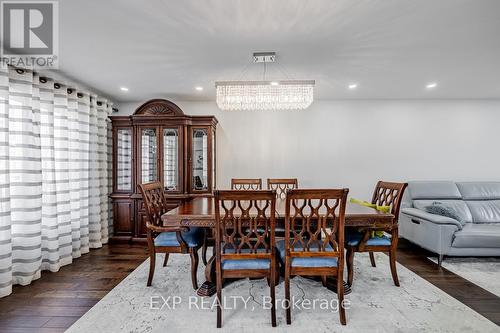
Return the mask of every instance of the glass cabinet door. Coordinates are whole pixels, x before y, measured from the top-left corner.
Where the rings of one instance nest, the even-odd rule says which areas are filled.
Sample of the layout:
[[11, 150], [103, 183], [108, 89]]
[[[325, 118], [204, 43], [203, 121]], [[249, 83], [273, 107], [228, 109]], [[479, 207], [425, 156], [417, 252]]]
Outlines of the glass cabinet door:
[[132, 128], [118, 128], [116, 131], [116, 191], [132, 191]]
[[196, 191], [202, 191], [208, 189], [208, 131], [206, 128], [193, 128], [192, 133], [192, 189]]
[[179, 128], [163, 128], [163, 178], [164, 187], [166, 191], [179, 191]]
[[141, 128], [141, 177], [142, 183], [147, 183], [157, 181], [158, 177], [158, 167], [157, 156], [158, 152], [157, 141], [157, 128]]

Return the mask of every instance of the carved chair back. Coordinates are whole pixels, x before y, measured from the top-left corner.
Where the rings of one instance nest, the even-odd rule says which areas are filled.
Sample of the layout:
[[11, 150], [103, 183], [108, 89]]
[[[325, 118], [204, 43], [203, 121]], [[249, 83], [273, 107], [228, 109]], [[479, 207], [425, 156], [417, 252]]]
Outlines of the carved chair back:
[[148, 218], [148, 223], [155, 227], [161, 227], [162, 225], [161, 216], [168, 211], [166, 196], [165, 196], [162, 184], [159, 182], [152, 182], [154, 183], [139, 184], [140, 191], [141, 191], [145, 208]]
[[344, 248], [344, 236], [345, 212], [348, 189], [312, 190], [292, 189], [287, 192], [285, 214], [285, 245], [287, 257], [303, 257], [326, 256], [343, 258]]
[[407, 186], [407, 183], [400, 183], [380, 181], [377, 184], [372, 197], [372, 203], [381, 206], [391, 206], [391, 212], [395, 217], [393, 221], [395, 225], [398, 223], [398, 219], [400, 207], [402, 202], [402, 198], [405, 190]]
[[275, 190], [278, 199], [285, 199], [286, 197], [286, 192], [291, 189], [297, 189], [298, 187], [298, 182], [296, 178], [292, 179], [269, 179], [268, 177], [267, 182], [267, 186], [268, 190]]
[[216, 255], [218, 262], [222, 259], [252, 259], [265, 258], [269, 259], [274, 256], [275, 246], [275, 211], [276, 197], [274, 191], [252, 191], [229, 190], [227, 191], [215, 191], [216, 239]]
[[231, 178], [231, 189], [234, 190], [241, 190], [245, 191], [252, 190], [261, 190], [262, 188], [262, 179], [237, 179], [233, 178], [232, 180]]
[[372, 197], [372, 203], [381, 206], [390, 206], [391, 212], [394, 216], [393, 222], [391, 227], [379, 228], [360, 228], [357, 230], [364, 235], [357, 246], [357, 251], [364, 251], [370, 247], [366, 245], [372, 234], [373, 231], [382, 231], [391, 235], [391, 245], [378, 246], [385, 248], [389, 247], [394, 248], [397, 246], [398, 236], [398, 217], [403, 195], [408, 183], [399, 183], [380, 181], [377, 184]]

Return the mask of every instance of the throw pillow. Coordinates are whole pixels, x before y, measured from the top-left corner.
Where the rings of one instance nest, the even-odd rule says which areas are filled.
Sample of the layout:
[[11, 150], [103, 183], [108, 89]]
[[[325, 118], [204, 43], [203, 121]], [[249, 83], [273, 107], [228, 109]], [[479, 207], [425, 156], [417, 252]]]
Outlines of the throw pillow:
[[429, 213], [443, 216], [451, 218], [456, 220], [462, 224], [464, 224], [460, 215], [453, 207], [444, 203], [435, 201], [437, 202], [434, 202], [430, 205], [425, 207], [425, 210]]

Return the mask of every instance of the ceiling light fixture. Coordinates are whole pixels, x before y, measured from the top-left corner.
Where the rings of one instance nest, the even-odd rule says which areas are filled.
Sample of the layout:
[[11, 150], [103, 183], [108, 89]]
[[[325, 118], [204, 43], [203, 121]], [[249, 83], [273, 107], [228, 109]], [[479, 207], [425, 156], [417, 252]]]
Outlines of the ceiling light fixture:
[[437, 83], [433, 82], [426, 85], [427, 90], [428, 89], [431, 89], [437, 87]]
[[126, 92], [130, 91], [129, 90], [128, 88], [124, 87], [120, 87], [120, 90]]
[[195, 90], [199, 91], [203, 91], [203, 87], [199, 86], [197, 86], [196, 85]]
[[348, 88], [352, 90], [352, 89], [356, 89], [358, 85], [355, 83], [351, 83], [353, 84], [349, 84], [348, 87]]
[[305, 109], [311, 105], [313, 101], [315, 80], [294, 80], [270, 81], [266, 80], [266, 67], [268, 63], [274, 63], [276, 59], [275, 52], [253, 53], [253, 63], [263, 63], [264, 68], [263, 81], [221, 81], [215, 82], [216, 90], [216, 101], [220, 109], [225, 110], [296, 110]]

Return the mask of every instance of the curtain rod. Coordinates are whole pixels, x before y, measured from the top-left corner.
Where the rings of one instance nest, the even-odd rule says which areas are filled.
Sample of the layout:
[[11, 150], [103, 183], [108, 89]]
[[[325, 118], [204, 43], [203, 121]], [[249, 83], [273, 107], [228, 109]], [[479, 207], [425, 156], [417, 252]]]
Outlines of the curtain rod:
[[[29, 71], [36, 73], [35, 71], [27, 69], [19, 68], [9, 64], [6, 66], [13, 68], [18, 74], [22, 75]], [[42, 83], [47, 83], [49, 79], [45, 76], [41, 76], [40, 78], [39, 76], [39, 81]], [[54, 83], [54, 88], [56, 89], [60, 89], [62, 85], [62, 84], [58, 83]], [[69, 88], [67, 88], [67, 92], [68, 94], [72, 94], [74, 90], [75, 89]], [[77, 97], [79, 98], [83, 98], [84, 94], [82, 93], [77, 93]], [[101, 101], [97, 101], [97, 105], [100, 106], [104, 103]], [[120, 111], [116, 108], [112, 108], [113, 113], [114, 112]], [[90, 100], [94, 97], [90, 96]]]

